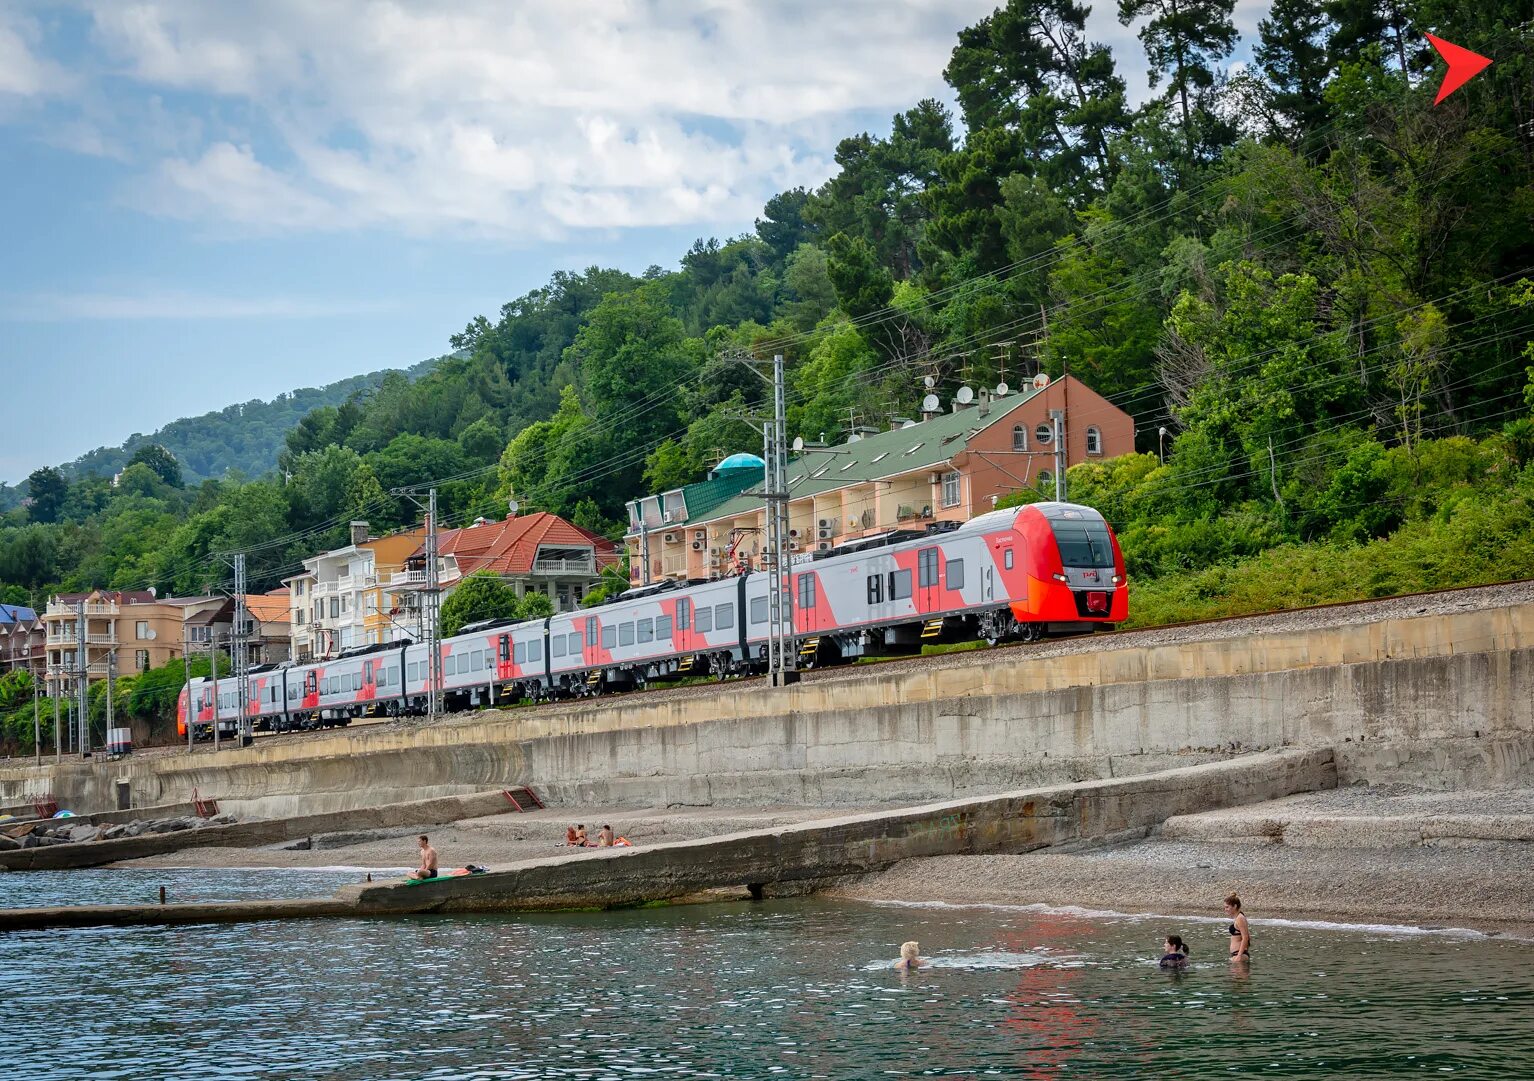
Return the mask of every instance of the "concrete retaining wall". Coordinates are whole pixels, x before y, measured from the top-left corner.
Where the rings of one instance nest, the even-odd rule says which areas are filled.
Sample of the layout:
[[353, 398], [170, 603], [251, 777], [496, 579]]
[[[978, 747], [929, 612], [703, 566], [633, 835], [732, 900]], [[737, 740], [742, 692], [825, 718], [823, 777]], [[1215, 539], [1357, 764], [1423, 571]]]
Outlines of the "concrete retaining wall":
[[1534, 763], [1534, 605], [1525, 605], [1179, 644], [1128, 646], [1125, 639], [1103, 639], [1099, 648], [1040, 658], [1022, 650], [959, 654], [920, 670], [894, 665], [844, 672], [784, 689], [648, 695], [484, 714], [431, 727], [378, 726], [222, 751], [0, 770], [0, 802], [17, 802], [48, 789], [77, 812], [115, 806], [113, 781], [128, 778], [136, 803], [184, 803], [196, 786], [234, 814], [292, 815], [527, 783], [558, 803], [651, 804], [911, 802], [1038, 785], [1123, 776], [1277, 747], [1335, 747], [1343, 782], [1401, 781], [1440, 789], [1530, 782]]

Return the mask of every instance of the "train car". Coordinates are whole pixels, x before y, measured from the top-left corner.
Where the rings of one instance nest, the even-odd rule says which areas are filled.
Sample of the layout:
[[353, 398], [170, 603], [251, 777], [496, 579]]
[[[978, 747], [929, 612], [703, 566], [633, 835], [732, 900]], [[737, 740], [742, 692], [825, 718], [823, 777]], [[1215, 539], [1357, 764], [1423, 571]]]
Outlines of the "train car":
[[[791, 567], [780, 615], [802, 668], [844, 663], [863, 657], [917, 652], [926, 643], [981, 639], [989, 642], [1088, 633], [1128, 618], [1128, 581], [1117, 539], [1098, 511], [1071, 503], [1048, 502], [985, 513], [962, 524], [936, 523], [923, 530], [896, 530], [797, 558]], [[665, 582], [628, 591], [608, 604], [531, 621], [486, 620], [441, 642], [441, 694], [446, 709], [623, 690], [695, 674], [723, 678], [764, 669], [771, 621], [770, 574], [752, 574], [701, 582]], [[258, 667], [248, 674], [246, 718], [254, 726], [279, 730], [348, 724], [355, 717], [425, 712], [431, 667], [425, 644], [402, 641], [370, 646], [313, 663]], [[232, 736], [240, 727], [237, 686], [223, 678], [214, 697], [210, 680], [193, 680], [178, 701], [178, 732], [211, 736], [213, 725]]]

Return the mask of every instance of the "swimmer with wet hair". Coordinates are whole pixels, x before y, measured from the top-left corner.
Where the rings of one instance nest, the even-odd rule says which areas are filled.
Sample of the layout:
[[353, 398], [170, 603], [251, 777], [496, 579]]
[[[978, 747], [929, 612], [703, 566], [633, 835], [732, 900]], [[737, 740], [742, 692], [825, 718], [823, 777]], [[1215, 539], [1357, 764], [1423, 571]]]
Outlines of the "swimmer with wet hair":
[[913, 970], [926, 964], [926, 960], [919, 956], [919, 944], [915, 941], [907, 941], [902, 944], [900, 958], [894, 962], [894, 968], [898, 970]]
[[1235, 894], [1230, 894], [1224, 901], [1225, 911], [1232, 921], [1228, 928], [1230, 939], [1230, 956], [1231, 960], [1250, 961], [1251, 937], [1248, 920], [1242, 909], [1240, 898]]
[[1164, 953], [1159, 962], [1159, 968], [1173, 970], [1180, 970], [1186, 967], [1189, 950], [1188, 946], [1179, 935], [1168, 935], [1164, 942]]

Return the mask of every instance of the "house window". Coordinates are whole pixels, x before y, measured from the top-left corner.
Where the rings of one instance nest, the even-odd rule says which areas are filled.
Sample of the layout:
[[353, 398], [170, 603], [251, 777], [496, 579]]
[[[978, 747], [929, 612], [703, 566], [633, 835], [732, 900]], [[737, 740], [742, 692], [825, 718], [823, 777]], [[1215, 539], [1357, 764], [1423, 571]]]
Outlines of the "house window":
[[341, 611], [339, 597], [331, 597], [329, 611], [330, 619], [338, 619]]
[[1100, 430], [1095, 427], [1088, 427], [1086, 433], [1086, 453], [1090, 455], [1102, 455], [1102, 440]]
[[1027, 434], [1026, 429], [1023, 425], [1016, 425], [1012, 430], [1012, 450], [1015, 452], [1026, 452], [1028, 448]]
[[135, 638], [138, 640], [148, 640], [150, 637], [149, 625], [148, 621], [142, 620], [136, 621], [135, 632]]
[[1042, 423], [1037, 426], [1034, 433], [1037, 441], [1042, 445], [1047, 445], [1052, 442], [1053, 436], [1053, 430], [1052, 425], [1046, 423]]
[[944, 507], [953, 507], [958, 505], [960, 501], [960, 474], [955, 470], [944, 474], [942, 478], [942, 503]]
[[797, 577], [798, 603], [800, 609], [813, 609], [816, 604], [816, 582], [813, 574], [802, 574]]
[[149, 652], [146, 648], [135, 651], [135, 657], [136, 667], [139, 672], [146, 672], [149, 668]]
[[1050, 485], [1053, 479], [1052, 474], [1049, 470], [1040, 470], [1037, 476], [1037, 482], [1038, 486], [1043, 487]]

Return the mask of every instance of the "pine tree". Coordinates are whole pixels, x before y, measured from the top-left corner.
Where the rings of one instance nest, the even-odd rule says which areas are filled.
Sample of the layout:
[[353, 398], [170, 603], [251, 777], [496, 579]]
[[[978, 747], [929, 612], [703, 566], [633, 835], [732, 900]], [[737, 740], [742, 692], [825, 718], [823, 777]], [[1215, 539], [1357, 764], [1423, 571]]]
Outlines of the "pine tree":
[[1255, 59], [1274, 88], [1272, 103], [1275, 110], [1291, 128], [1291, 135], [1302, 139], [1327, 121], [1327, 107], [1322, 95], [1331, 70], [1324, 35], [1331, 23], [1319, 0], [1274, 0], [1270, 15], [1259, 23], [1259, 43], [1254, 50]]
[[1169, 75], [1168, 96], [1178, 104], [1187, 158], [1193, 159], [1195, 143], [1193, 112], [1202, 92], [1215, 83], [1214, 63], [1230, 54], [1237, 37], [1233, 21], [1234, 0], [1119, 0], [1119, 21], [1127, 27], [1139, 18], [1147, 18], [1138, 35], [1145, 48], [1154, 85], [1161, 75]]

